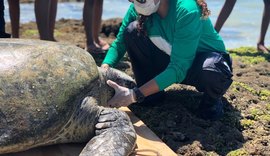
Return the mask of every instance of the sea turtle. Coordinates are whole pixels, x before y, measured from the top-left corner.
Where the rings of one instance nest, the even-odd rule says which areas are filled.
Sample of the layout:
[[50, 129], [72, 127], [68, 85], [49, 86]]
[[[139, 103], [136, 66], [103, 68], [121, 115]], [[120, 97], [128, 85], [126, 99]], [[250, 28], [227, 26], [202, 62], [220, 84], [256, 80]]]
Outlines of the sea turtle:
[[81, 155], [96, 155], [100, 156], [127, 155], [131, 152], [135, 144], [136, 138], [136, 134], [134, 128], [127, 115], [117, 109], [103, 107], [108, 99], [112, 97], [113, 93], [113, 89], [106, 85], [105, 80], [110, 79], [128, 87], [133, 87], [135, 84], [133, 79], [127, 75], [115, 69], [105, 71], [98, 67], [90, 54], [78, 47], [62, 43], [35, 40], [13, 39], [0, 40], [0, 154], [22, 151], [35, 147], [61, 143], [80, 142], [88, 142], [80, 154]]

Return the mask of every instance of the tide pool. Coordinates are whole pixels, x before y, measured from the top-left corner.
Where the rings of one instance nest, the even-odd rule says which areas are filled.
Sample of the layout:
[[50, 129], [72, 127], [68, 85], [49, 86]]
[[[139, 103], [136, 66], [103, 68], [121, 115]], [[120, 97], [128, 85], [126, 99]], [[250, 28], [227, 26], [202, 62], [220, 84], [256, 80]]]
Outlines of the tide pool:
[[[244, 46], [255, 46], [258, 39], [260, 30], [262, 14], [264, 5], [262, 0], [258, 1], [254, 1], [238, 0], [230, 16], [223, 27], [220, 33], [225, 42], [227, 48], [234, 48]], [[118, 17], [124, 17], [125, 13], [128, 8], [130, 3], [126, 0], [104, 0], [103, 13], [102, 20]], [[83, 2], [66, 2], [62, 3], [58, 3], [57, 20], [62, 18], [69, 19], [82, 19], [82, 14]], [[21, 16], [20, 22], [25, 23], [31, 21], [35, 21], [34, 8], [34, 4], [21, 4]], [[211, 15], [210, 17], [213, 23], [214, 24], [221, 8], [223, 6], [224, 0], [207, 0], [209, 9], [211, 10]], [[10, 21], [7, 2], [5, 1], [5, 15], [6, 23]], [[269, 27], [265, 40], [265, 44], [270, 47], [270, 29]]]

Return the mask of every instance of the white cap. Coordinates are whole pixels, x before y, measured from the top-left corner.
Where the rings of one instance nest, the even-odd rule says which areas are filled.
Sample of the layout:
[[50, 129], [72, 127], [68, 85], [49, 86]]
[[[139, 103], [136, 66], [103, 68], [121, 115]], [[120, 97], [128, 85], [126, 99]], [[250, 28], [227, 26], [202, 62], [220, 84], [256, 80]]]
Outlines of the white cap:
[[143, 15], [148, 16], [157, 11], [159, 7], [160, 1], [161, 0], [134, 0], [134, 4], [135, 8], [138, 13]]

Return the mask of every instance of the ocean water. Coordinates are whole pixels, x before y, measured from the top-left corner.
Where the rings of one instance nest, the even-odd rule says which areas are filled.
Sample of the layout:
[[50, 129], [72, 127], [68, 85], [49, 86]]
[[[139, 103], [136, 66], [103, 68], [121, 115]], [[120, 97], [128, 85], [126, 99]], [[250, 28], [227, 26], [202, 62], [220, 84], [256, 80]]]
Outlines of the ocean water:
[[[220, 33], [225, 43], [227, 48], [234, 48], [244, 46], [255, 46], [258, 39], [260, 30], [262, 14], [264, 5], [263, 4], [263, 0], [256, 1], [254, 0], [238, 0], [230, 16], [224, 25]], [[124, 17], [125, 13], [128, 8], [130, 4], [127, 0], [104, 0], [103, 10], [103, 14], [102, 19], [107, 19], [117, 17]], [[58, 3], [57, 20], [62, 18], [69, 19], [82, 19], [82, 14], [83, 2], [68, 2], [64, 3]], [[21, 4], [21, 16], [20, 22], [25, 23], [31, 21], [35, 21], [34, 8], [34, 4]], [[214, 25], [220, 10], [224, 4], [224, 0], [207, 0], [209, 9], [211, 10], [211, 15], [210, 17]], [[10, 21], [9, 17], [8, 6], [6, 0], [5, 0], [5, 8], [6, 6], [5, 14], [5, 18], [8, 23]], [[270, 28], [266, 35], [265, 42], [266, 46], [270, 46]]]

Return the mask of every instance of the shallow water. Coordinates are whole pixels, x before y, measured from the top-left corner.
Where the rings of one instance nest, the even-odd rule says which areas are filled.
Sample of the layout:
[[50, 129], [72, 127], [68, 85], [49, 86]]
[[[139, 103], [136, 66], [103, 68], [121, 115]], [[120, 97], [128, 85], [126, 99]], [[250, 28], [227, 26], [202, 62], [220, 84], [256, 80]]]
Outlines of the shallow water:
[[[227, 48], [234, 48], [242, 46], [255, 46], [259, 35], [260, 28], [263, 9], [263, 0], [257, 1], [253, 0], [248, 1], [244, 0], [238, 0], [230, 16], [223, 27], [220, 33], [224, 40]], [[117, 17], [123, 17], [130, 3], [126, 0], [105, 0], [104, 3], [103, 15], [102, 19], [107, 19]], [[65, 18], [68, 19], [82, 19], [82, 12], [83, 2], [70, 2], [68, 3], [59, 3], [58, 6], [57, 19]], [[34, 4], [21, 4], [21, 22], [23, 23], [31, 21], [35, 21], [34, 11], [33, 8]], [[210, 18], [211, 18], [213, 23], [215, 23], [218, 14], [225, 0], [207, 0], [210, 9], [212, 13]], [[9, 17], [7, 1], [5, 0], [6, 5], [5, 16], [6, 21], [9, 22], [10, 21]], [[266, 35], [265, 44], [270, 46], [270, 29]]]

